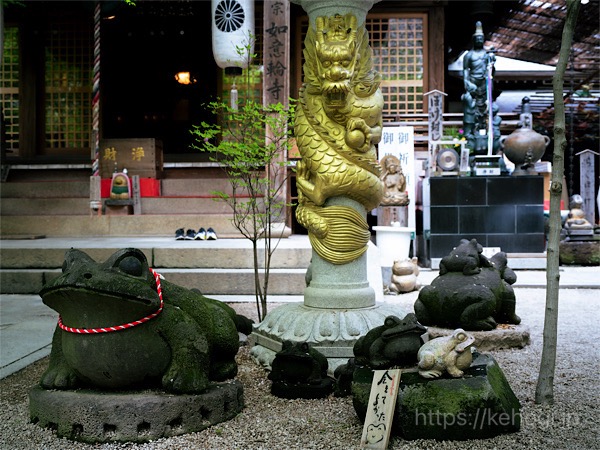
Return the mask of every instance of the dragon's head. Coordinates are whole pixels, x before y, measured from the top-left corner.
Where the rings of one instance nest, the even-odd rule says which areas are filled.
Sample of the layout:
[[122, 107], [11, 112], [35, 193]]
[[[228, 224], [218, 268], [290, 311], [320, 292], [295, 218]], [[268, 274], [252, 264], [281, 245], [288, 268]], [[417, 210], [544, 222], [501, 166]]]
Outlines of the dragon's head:
[[321, 91], [327, 106], [331, 108], [340, 108], [346, 105], [347, 96], [351, 89], [358, 58], [356, 51], [357, 41], [357, 21], [355, 16], [348, 14], [344, 16], [338, 15], [330, 17], [317, 17], [316, 22], [316, 66], [321, 87]]

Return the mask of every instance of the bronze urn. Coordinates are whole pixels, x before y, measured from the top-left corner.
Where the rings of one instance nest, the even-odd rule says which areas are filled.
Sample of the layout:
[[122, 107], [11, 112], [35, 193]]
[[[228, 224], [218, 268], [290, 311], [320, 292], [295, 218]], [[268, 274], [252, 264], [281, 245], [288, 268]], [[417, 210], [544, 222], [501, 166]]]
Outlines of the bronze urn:
[[500, 140], [503, 152], [509, 160], [515, 164], [515, 170], [512, 175], [537, 174], [532, 170], [534, 165], [543, 155], [550, 141], [550, 138], [534, 131], [533, 129], [524, 127], [514, 130], [510, 135], [501, 137]]

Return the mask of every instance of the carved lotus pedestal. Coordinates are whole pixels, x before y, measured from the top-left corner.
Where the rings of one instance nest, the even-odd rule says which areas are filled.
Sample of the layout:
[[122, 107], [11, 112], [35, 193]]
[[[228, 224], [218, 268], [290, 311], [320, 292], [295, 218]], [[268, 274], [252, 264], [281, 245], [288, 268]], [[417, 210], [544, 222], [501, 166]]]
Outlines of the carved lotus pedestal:
[[[401, 436], [406, 440], [421, 439], [452, 440], [487, 439], [504, 433], [517, 432], [520, 428], [520, 403], [510, 387], [501, 369], [492, 356], [478, 353], [475, 359], [462, 378], [452, 378], [446, 374], [436, 379], [426, 379], [419, 376], [416, 370], [402, 372], [394, 415], [392, 433]], [[353, 404], [358, 416], [364, 421], [366, 414], [374, 371], [365, 367], [359, 367], [354, 372], [352, 386]]]

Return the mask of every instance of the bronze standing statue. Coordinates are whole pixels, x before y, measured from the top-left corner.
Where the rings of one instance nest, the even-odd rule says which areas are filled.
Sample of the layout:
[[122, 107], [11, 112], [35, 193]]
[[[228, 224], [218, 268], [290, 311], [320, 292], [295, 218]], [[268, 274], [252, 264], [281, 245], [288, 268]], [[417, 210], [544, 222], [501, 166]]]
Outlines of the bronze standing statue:
[[495, 58], [493, 51], [484, 50], [484, 36], [481, 22], [477, 21], [476, 30], [473, 36], [473, 48], [466, 53], [463, 60], [463, 77], [465, 93], [463, 94], [464, 130], [470, 149], [481, 152], [483, 148], [483, 139], [478, 139], [481, 130], [486, 130], [485, 134], [489, 133], [487, 124], [488, 114], [488, 104], [492, 100], [487, 98], [491, 80]]

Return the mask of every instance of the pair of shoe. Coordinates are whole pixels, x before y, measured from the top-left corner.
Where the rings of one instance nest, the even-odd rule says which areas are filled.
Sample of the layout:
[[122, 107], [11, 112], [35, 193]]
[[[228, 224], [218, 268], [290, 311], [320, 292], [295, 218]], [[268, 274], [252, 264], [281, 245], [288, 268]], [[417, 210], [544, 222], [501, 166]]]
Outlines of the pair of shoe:
[[194, 240], [196, 234], [194, 230], [190, 229], [187, 230], [187, 232], [183, 229], [185, 228], [181, 228], [176, 230], [175, 235], [175, 239], [178, 240]]
[[203, 229], [205, 228], [200, 228], [197, 233], [192, 229], [188, 229], [186, 232], [183, 228], [179, 228], [181, 229], [176, 230], [176, 234], [175, 239], [178, 240], [217, 240], [218, 238], [217, 234], [212, 228], [208, 228], [208, 230]]
[[195, 237], [196, 240], [217, 240], [218, 238], [217, 234], [216, 233], [213, 228], [209, 227], [206, 231], [204, 228], [200, 228], [196, 234]]

